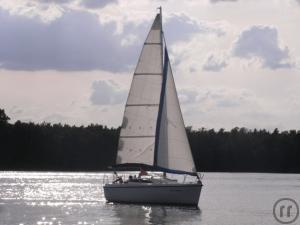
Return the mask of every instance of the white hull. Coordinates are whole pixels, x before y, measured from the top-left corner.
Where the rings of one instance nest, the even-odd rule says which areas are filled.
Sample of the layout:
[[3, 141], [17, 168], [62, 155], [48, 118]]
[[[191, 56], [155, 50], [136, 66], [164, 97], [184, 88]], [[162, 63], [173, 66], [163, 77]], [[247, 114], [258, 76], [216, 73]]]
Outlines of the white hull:
[[122, 184], [106, 184], [104, 187], [104, 193], [105, 197], [108, 202], [129, 203], [157, 204], [172, 205], [178, 205], [197, 206], [199, 200], [202, 184], [164, 184], [142, 183], [124, 183]]

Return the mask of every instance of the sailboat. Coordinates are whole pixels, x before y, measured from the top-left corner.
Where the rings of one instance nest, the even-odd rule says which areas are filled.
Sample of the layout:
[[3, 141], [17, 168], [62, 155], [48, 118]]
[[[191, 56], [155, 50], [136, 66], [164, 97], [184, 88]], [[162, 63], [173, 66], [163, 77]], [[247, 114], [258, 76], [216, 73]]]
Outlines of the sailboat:
[[[199, 176], [196, 171], [195, 165], [186, 132], [177, 94], [170, 62], [162, 28], [162, 14], [161, 7], [159, 12], [156, 16], [145, 41], [134, 73], [126, 105], [120, 133], [116, 163], [113, 167], [114, 170], [135, 169], [141, 171], [138, 178], [130, 176], [128, 180], [124, 180], [115, 173], [117, 177], [115, 181], [104, 185], [104, 194], [107, 202], [153, 204], [197, 206], [202, 188], [202, 184]], [[169, 173], [184, 176], [190, 175], [194, 177], [193, 182], [181, 182], [167, 177]], [[163, 175], [159, 176], [151, 175], [146, 171], [160, 171]]]

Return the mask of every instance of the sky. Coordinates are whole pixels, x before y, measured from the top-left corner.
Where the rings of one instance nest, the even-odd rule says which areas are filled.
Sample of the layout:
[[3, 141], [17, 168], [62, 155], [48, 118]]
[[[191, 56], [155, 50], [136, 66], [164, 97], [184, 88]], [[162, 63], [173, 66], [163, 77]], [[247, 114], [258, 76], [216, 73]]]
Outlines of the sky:
[[24, 121], [58, 123], [74, 125], [102, 124], [115, 127], [120, 126], [132, 77], [142, 46], [159, 6], [163, 8], [163, 27], [185, 123], [195, 129], [202, 128], [213, 129], [241, 127], [272, 130], [277, 128], [281, 130], [300, 129], [300, 0], [119, 0], [0, 0], [0, 108], [4, 108], [13, 123], [18, 120]]

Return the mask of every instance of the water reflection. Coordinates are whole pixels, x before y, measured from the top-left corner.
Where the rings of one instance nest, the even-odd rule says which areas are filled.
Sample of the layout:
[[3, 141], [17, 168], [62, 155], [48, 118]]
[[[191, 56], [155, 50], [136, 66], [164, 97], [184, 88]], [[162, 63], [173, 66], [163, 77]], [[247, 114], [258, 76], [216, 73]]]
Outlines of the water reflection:
[[277, 199], [286, 195], [296, 199], [300, 195], [299, 174], [290, 175], [284, 174], [224, 174], [214, 173], [205, 175], [205, 189], [201, 196], [199, 205], [203, 211], [186, 208], [159, 206], [107, 204], [103, 194], [102, 183], [104, 174], [92, 173], [50, 173], [0, 172], [0, 225], [35, 225], [39, 224], [66, 225], [84, 224], [91, 225], [105, 224], [110, 225], [130, 224], [134, 225], [149, 224], [159, 224], [166, 225], [173, 224], [194, 225], [198, 224], [223, 225], [249, 225], [258, 224], [267, 225], [274, 224], [274, 219], [272, 215], [272, 206]]
[[129, 205], [125, 204], [109, 204], [111, 209], [114, 213], [115, 218], [118, 218], [120, 225], [130, 224], [134, 225], [147, 224], [157, 224], [161, 225], [174, 224], [189, 224], [201, 221], [201, 210], [195, 208], [183, 207], [158, 206]]

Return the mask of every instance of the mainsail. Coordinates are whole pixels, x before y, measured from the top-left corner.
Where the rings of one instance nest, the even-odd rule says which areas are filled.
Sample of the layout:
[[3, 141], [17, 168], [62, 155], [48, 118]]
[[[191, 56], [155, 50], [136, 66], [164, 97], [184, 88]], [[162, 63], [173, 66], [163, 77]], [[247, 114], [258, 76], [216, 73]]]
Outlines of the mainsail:
[[162, 61], [162, 33], [161, 16], [159, 13], [155, 19], [153, 24], [144, 44], [133, 78], [125, 109], [118, 147], [117, 164], [132, 163], [153, 165], [154, 161], [154, 149], [155, 137], [160, 98], [162, 79], [162, 72], [163, 68]]
[[120, 135], [116, 165], [145, 165], [163, 171], [182, 173], [195, 174], [195, 167], [185, 129], [177, 95], [173, 76], [166, 47], [164, 57], [163, 56], [163, 38], [161, 13], [157, 14], [143, 47], [133, 78], [125, 109]]

